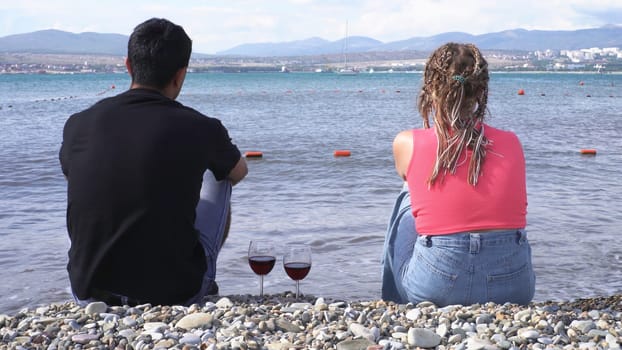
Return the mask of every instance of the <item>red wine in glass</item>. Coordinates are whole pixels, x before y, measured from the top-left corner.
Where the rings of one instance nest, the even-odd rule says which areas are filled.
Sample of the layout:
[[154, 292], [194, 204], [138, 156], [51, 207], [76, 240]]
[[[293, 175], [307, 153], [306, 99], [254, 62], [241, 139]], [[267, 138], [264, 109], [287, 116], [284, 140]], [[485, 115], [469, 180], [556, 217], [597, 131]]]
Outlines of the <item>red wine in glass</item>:
[[274, 245], [271, 241], [263, 240], [252, 240], [249, 245], [248, 256], [249, 264], [254, 273], [260, 276], [260, 297], [263, 297], [263, 281], [264, 275], [267, 275], [275, 265], [276, 257], [274, 253]]
[[254, 256], [249, 258], [249, 263], [251, 268], [255, 274], [262, 275], [266, 275], [271, 272], [275, 264], [276, 260], [275, 256]]
[[311, 250], [308, 245], [300, 244], [292, 244], [287, 246], [283, 259], [283, 266], [288, 276], [296, 282], [296, 299], [299, 299], [299, 282], [307, 276], [311, 267]]
[[295, 262], [284, 264], [285, 271], [290, 278], [296, 281], [302, 280], [306, 277], [310, 270], [311, 264], [307, 263]]

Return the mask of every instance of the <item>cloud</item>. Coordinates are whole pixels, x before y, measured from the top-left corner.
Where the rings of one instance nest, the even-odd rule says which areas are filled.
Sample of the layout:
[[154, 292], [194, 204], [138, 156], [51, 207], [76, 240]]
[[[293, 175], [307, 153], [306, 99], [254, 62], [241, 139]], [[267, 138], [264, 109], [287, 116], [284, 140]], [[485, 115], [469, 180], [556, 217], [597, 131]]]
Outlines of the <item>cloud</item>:
[[418, 1], [396, 0], [385, 4], [372, 0], [367, 0], [363, 8], [360, 18], [351, 25], [353, 36], [358, 31], [383, 41], [399, 40], [417, 36], [429, 36], [452, 31], [458, 31], [473, 34], [481, 34], [519, 28], [534, 30], [572, 30], [591, 27], [597, 27], [607, 23], [621, 23], [622, 11], [621, 1], [550, 0], [546, 1], [532, 0], [494, 2], [488, 1], [438, 0], [422, 0]]
[[131, 11], [126, 0], [54, 0], [5, 1], [0, 11], [0, 36], [53, 28], [73, 32], [96, 31], [96, 32], [130, 34], [135, 25], [151, 17], [165, 17], [183, 26], [193, 39], [195, 51], [211, 54], [244, 43], [294, 41], [316, 36], [329, 40], [343, 39], [347, 20], [349, 35], [367, 36], [386, 42], [456, 31], [477, 34], [520, 28], [546, 30], [570, 30], [602, 26], [606, 24], [622, 24], [622, 0], [514, 0], [500, 1], [478, 0], [467, 1], [461, 0], [286, 0], [282, 1], [246, 0], [186, 0], [181, 3], [171, 0], [131, 0]]
[[615, 24], [622, 25], [622, 3], [619, 1], [595, 0], [589, 5], [581, 3], [575, 4], [572, 5], [576, 12], [582, 14], [590, 22], [606, 24]]
[[278, 21], [274, 16], [263, 14], [254, 14], [241, 17], [234, 17], [224, 21], [223, 26], [226, 31], [248, 33], [259, 31], [270, 31], [274, 29]]

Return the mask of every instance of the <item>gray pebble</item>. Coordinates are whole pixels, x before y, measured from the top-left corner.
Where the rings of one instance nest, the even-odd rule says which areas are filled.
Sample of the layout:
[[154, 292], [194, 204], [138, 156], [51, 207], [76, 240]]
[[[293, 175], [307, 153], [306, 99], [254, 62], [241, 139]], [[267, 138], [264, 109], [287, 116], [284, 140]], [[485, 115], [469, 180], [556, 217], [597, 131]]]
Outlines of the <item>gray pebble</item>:
[[179, 341], [180, 344], [187, 344], [194, 345], [198, 345], [201, 343], [201, 339], [200, 336], [194, 334], [188, 333], [190, 334], [185, 334]]
[[100, 335], [101, 334], [76, 334], [71, 337], [71, 341], [76, 343], [83, 344], [89, 343], [91, 341], [99, 339]]
[[574, 320], [570, 323], [570, 327], [584, 334], [586, 334], [592, 329], [596, 328], [596, 324], [593, 321], [589, 320]]
[[434, 348], [438, 350], [461, 349], [595, 349], [620, 349], [619, 339], [622, 334], [622, 311], [617, 311], [622, 303], [610, 302], [611, 309], [580, 311], [581, 307], [572, 307], [533, 303], [526, 307], [509, 304], [498, 305], [491, 303], [464, 306], [456, 305], [438, 308], [429, 302], [399, 305], [384, 301], [347, 302], [304, 296], [296, 302], [290, 293], [277, 296], [267, 296], [262, 299], [248, 295], [211, 298], [204, 303], [190, 306], [163, 306], [146, 304], [135, 307], [113, 306], [98, 310], [93, 306], [87, 310], [69, 302], [63, 304], [42, 306], [32, 311], [22, 310], [14, 316], [0, 315], [0, 344], [6, 344], [6, 349], [29, 349], [35, 347], [56, 350], [72, 348], [76, 350], [113, 348], [117, 350], [166, 349], [184, 350], [201, 349], [281, 350], [298, 349], [324, 350], [333, 348], [375, 350]]
[[336, 348], [338, 349], [336, 350], [355, 350], [366, 349], [370, 346], [375, 344], [374, 343], [369, 341], [369, 340], [361, 338], [361, 339], [346, 340], [338, 343]]
[[201, 313], [194, 313], [183, 317], [175, 326], [176, 328], [180, 328], [188, 330], [196, 328], [210, 328], [212, 324], [213, 320], [213, 315], [209, 313], [205, 313], [199, 312]]
[[102, 302], [90, 302], [85, 308], [85, 313], [90, 315], [91, 314], [96, 314], [105, 313], [108, 307], [106, 303]]
[[441, 341], [441, 337], [437, 334], [430, 330], [422, 328], [411, 328], [408, 332], [408, 343], [413, 346], [417, 347], [430, 348], [435, 347], [439, 345]]

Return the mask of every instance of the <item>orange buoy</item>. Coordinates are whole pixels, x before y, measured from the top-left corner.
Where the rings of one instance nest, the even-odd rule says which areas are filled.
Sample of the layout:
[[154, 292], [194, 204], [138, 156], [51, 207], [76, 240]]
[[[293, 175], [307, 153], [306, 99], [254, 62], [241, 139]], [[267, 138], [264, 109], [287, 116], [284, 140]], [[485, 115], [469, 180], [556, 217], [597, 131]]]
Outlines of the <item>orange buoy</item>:
[[334, 156], [337, 157], [347, 157], [351, 156], [351, 152], [348, 150], [338, 150], [334, 151]]
[[588, 155], [596, 155], [597, 152], [596, 149], [581, 149], [580, 152], [581, 154]]
[[518, 91], [518, 95], [524, 95], [525, 93], [524, 89], [519, 89]]
[[245, 157], [248, 158], [261, 158], [263, 157], [263, 153], [260, 151], [248, 151], [245, 153]]

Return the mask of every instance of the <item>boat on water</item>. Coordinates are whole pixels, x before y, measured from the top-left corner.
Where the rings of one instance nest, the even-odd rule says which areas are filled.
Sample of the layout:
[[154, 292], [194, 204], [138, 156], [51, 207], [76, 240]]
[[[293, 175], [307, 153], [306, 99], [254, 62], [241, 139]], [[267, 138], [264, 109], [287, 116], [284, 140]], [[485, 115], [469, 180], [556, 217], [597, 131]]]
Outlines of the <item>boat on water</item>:
[[348, 67], [347, 55], [348, 51], [348, 23], [346, 20], [346, 31], [344, 41], [343, 52], [344, 60], [344, 64], [343, 68], [339, 69], [336, 73], [340, 75], [357, 75], [358, 71], [352, 67]]
[[342, 75], [357, 75], [358, 73], [359, 72], [351, 68], [343, 68], [339, 70], [338, 69], [337, 74]]
[[596, 64], [595, 63], [594, 68], [598, 70], [596, 72], [601, 74], [604, 73], [605, 65], [601, 64]]

